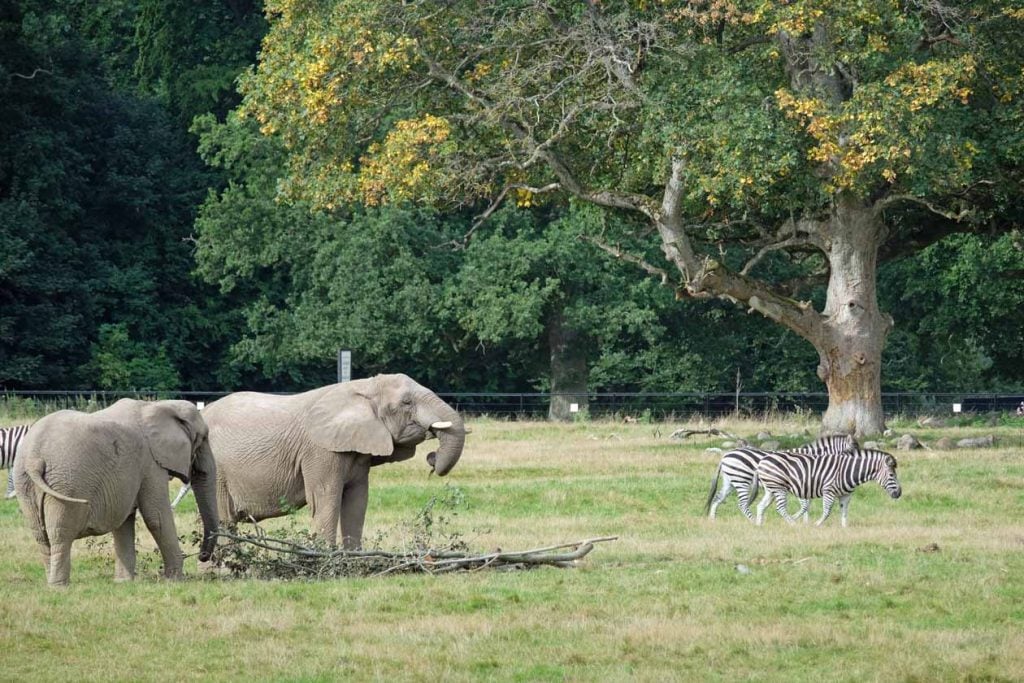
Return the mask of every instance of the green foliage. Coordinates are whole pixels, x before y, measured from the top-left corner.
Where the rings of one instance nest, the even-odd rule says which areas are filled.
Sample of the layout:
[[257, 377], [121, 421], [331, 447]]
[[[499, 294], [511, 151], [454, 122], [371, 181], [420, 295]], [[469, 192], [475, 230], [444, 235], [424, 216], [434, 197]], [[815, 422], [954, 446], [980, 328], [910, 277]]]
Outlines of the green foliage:
[[885, 355], [889, 371], [883, 375], [894, 389], [954, 391], [964, 388], [979, 390], [1019, 386], [1024, 379], [1024, 341], [1019, 333], [1024, 320], [1024, 256], [1019, 233], [1015, 231], [1001, 236], [956, 235], [926, 249], [917, 257], [892, 264], [882, 271], [882, 292], [897, 315], [897, 330]]
[[131, 389], [162, 390], [174, 389], [180, 386], [180, 378], [168, 356], [167, 349], [162, 345], [157, 347], [130, 339], [126, 323], [100, 325], [98, 341], [93, 345], [89, 366], [90, 373], [96, 378], [97, 388], [117, 390]]
[[134, 71], [141, 85], [150, 91], [157, 93], [182, 126], [190, 125], [194, 117], [212, 112], [222, 120], [238, 100], [233, 85], [238, 74], [254, 61], [259, 42], [266, 29], [260, 0], [205, 0], [198, 2], [183, 3], [170, 0], [145, 0], [137, 3], [134, 44], [138, 57], [134, 65]]

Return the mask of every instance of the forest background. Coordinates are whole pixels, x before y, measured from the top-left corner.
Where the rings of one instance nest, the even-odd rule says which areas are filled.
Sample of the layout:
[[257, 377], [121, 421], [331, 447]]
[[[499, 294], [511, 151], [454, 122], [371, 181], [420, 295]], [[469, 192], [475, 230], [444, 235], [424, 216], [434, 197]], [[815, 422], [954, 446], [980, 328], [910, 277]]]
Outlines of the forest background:
[[[402, 371], [438, 391], [616, 390], [621, 391], [732, 391], [806, 391], [821, 390], [816, 349], [794, 333], [733, 302], [692, 300], [627, 259], [617, 259], [581, 235], [637, 231], [630, 215], [553, 195], [516, 192], [498, 208], [488, 202], [351, 202], [329, 207], [281, 191], [290, 160], [284, 145], [239, 112], [238, 76], [251, 73], [269, 27], [262, 3], [234, 0], [167, 1], [4, 0], [0, 5], [0, 386], [9, 389], [300, 390], [334, 381], [336, 349], [352, 349], [355, 376]], [[920, 248], [894, 252], [878, 266], [878, 306], [895, 321], [882, 353], [883, 391], [1020, 390], [1024, 382], [1024, 250], [1019, 229], [1024, 205], [1011, 191], [988, 202], [971, 229], [949, 230]], [[1020, 185], [1021, 138], [1018, 113], [1015, 135], [1001, 140], [1001, 187]], [[779, 254], [759, 265], [778, 279], [801, 273], [806, 264]], [[994, 53], [1019, 72], [1019, 40]], [[1009, 8], [984, 18], [985, 27], [1021, 21]], [[825, 280], [812, 280], [802, 296], [819, 305], [824, 298]], [[984, 106], [956, 112], [988, 125]], [[643, 261], [659, 263], [658, 244], [652, 243]], [[716, 2], [687, 4], [709, 11]]]

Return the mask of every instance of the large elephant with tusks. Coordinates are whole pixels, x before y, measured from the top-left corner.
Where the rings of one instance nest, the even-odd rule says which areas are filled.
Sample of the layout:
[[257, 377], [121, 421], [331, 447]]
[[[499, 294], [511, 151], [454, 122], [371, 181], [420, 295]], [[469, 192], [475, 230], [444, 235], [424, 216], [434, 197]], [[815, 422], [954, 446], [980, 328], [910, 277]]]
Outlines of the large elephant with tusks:
[[403, 374], [390, 374], [336, 384], [290, 396], [246, 392], [234, 393], [210, 404], [202, 413], [210, 429], [210, 440], [217, 466], [217, 494], [221, 519], [228, 522], [255, 521], [280, 516], [308, 504], [311, 508], [313, 532], [330, 543], [336, 543], [339, 526], [345, 549], [360, 547], [368, 499], [370, 467], [411, 459], [418, 444], [435, 434], [441, 445], [426, 458], [433, 471], [442, 476], [452, 470], [462, 453], [466, 431], [461, 416], [437, 395]]

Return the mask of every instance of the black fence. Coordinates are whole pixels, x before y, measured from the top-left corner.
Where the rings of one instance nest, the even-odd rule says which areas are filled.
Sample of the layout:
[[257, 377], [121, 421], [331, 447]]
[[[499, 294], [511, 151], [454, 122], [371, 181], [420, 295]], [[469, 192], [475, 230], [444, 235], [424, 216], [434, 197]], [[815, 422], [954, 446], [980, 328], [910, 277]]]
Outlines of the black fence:
[[[823, 413], [829, 403], [825, 392], [658, 393], [637, 392], [597, 392], [585, 394], [561, 394], [570, 404], [575, 403], [580, 414], [593, 418], [632, 417], [659, 421], [696, 416], [716, 417], [738, 413], [742, 415], [757, 416], [775, 413]], [[968, 413], [1014, 412], [1024, 400], [1024, 393], [887, 393], [882, 394], [883, 410], [887, 416], [948, 415], [958, 411]], [[58, 390], [44, 391], [25, 391], [11, 390], [0, 392], [0, 402], [30, 402], [47, 411], [63, 408], [86, 409], [105, 406], [121, 398], [165, 399], [174, 398], [209, 403], [229, 393], [196, 391], [176, 392]], [[520, 419], [544, 418], [548, 415], [551, 399], [550, 393], [528, 393], [461, 392], [457, 393], [440, 393], [441, 397], [462, 413]]]

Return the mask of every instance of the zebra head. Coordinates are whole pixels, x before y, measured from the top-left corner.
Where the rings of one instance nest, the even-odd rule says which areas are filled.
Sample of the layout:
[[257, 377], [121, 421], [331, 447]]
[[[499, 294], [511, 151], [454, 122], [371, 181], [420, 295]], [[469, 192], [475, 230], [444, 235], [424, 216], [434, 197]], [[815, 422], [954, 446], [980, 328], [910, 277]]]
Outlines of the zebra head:
[[896, 473], [897, 467], [897, 462], [894, 456], [888, 453], [882, 452], [883, 456], [880, 461], [878, 470], [875, 478], [883, 489], [894, 499], [900, 498], [902, 493], [902, 489]]

